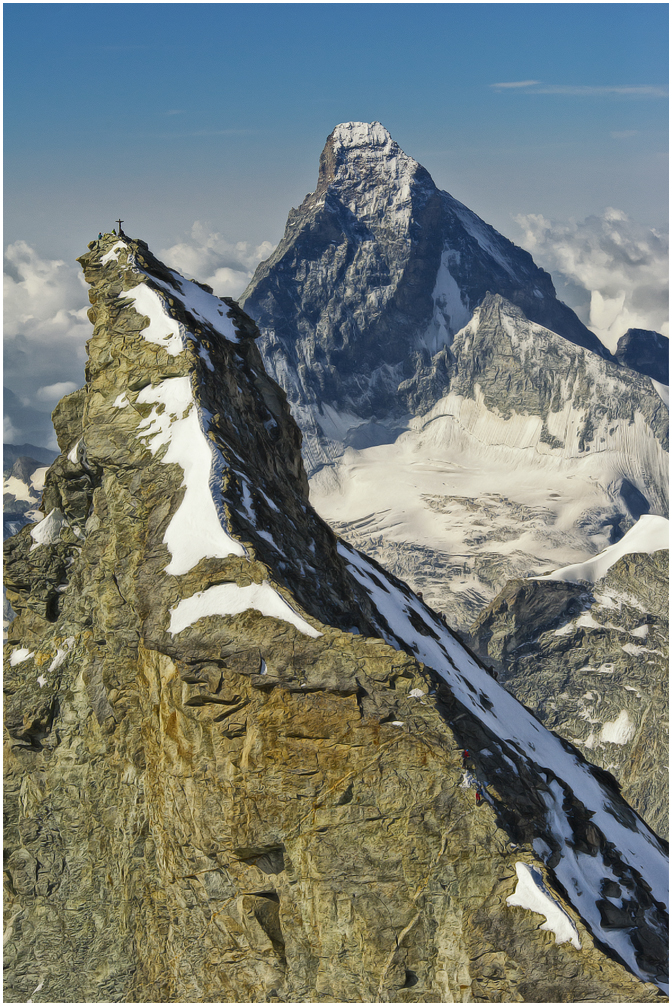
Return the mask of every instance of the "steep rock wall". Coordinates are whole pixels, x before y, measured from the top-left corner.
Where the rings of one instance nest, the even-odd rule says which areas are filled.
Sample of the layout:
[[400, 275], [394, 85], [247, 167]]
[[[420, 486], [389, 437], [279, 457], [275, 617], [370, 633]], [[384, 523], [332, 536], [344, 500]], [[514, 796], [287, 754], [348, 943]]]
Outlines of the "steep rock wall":
[[[530, 757], [530, 746], [499, 738], [486, 714], [485, 673], [445, 630], [462, 677], [463, 691], [401, 648], [420, 654], [422, 640], [439, 638], [432, 615], [404, 586], [339, 542], [308, 506], [299, 437], [282, 393], [263, 373], [249, 318], [158, 264], [143, 243], [103, 238], [82, 259], [93, 303], [86, 388], [63, 400], [54, 417], [62, 453], [47, 475], [41, 522], [25, 528], [7, 544], [6, 582], [14, 609], [6, 665], [6, 1001], [543, 1001], [658, 1001], [664, 966], [664, 912], [658, 896], [613, 844], [617, 833], [662, 864], [661, 849], [605, 778], [581, 764], [567, 746], [557, 750], [588, 785], [583, 798]], [[584, 920], [555, 874], [563, 855], [548, 808], [563, 791], [561, 816], [575, 851], [604, 872]], [[541, 930], [542, 914], [514, 904], [523, 872], [560, 928]], [[581, 800], [598, 791], [611, 809], [612, 832]], [[376, 603], [377, 589], [402, 606], [403, 620]], [[478, 783], [487, 795], [478, 806], [473, 791]]]

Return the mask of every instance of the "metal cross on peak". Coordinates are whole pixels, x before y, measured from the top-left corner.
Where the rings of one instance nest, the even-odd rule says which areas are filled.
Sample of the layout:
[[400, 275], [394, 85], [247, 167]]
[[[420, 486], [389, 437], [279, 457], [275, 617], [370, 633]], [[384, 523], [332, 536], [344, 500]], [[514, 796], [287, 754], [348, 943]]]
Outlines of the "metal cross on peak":
[[123, 232], [122, 231], [121, 225], [124, 221], [121, 219], [117, 219], [118, 229], [118, 234], [120, 237]]

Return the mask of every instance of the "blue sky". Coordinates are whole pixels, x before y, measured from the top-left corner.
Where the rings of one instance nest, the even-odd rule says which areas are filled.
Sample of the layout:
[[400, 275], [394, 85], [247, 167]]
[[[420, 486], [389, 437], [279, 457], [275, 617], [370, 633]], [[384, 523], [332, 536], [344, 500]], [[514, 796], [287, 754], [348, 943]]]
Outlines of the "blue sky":
[[[503, 230], [512, 213], [583, 214], [614, 204], [649, 225], [662, 223], [667, 182], [667, 102], [647, 88], [667, 88], [667, 4], [9, 4], [5, 6], [5, 151], [7, 239], [41, 240], [53, 255], [66, 229], [81, 243], [120, 212], [131, 232], [159, 242], [174, 239], [197, 218], [207, 217], [239, 239], [278, 241], [288, 209], [314, 187], [319, 152], [335, 123], [352, 119], [381, 120], [405, 150], [428, 167], [435, 180]], [[538, 86], [496, 89], [493, 83], [538, 80]], [[578, 93], [538, 93], [546, 85], [578, 88]], [[629, 94], [598, 90], [616, 86], [643, 89]]]
[[4, 4], [5, 99], [5, 383], [14, 391], [5, 439], [43, 444], [52, 436], [49, 414], [60, 395], [83, 383], [88, 299], [74, 258], [121, 214], [127, 234], [142, 238], [170, 264], [214, 286], [217, 294], [241, 294], [255, 268], [282, 236], [288, 211], [315, 187], [320, 152], [334, 125], [348, 120], [381, 121], [405, 151], [427, 167], [435, 181], [532, 254], [553, 276], [559, 293], [597, 333], [612, 339], [630, 326], [663, 329], [666, 309], [668, 5], [664, 4], [166, 4]]

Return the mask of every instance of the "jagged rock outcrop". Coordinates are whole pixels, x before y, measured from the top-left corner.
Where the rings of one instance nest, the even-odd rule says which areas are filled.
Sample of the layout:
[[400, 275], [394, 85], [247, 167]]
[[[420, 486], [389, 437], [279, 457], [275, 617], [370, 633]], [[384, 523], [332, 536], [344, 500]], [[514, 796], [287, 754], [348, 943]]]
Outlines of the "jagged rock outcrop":
[[221, 1002], [662, 1001], [666, 950], [666, 859], [662, 845], [619, 796], [615, 782], [550, 733], [495, 682], [433, 613], [404, 585], [334, 535], [309, 506], [298, 433], [281, 390], [264, 373], [251, 321], [236, 307], [161, 266], [142, 242], [107, 236], [80, 259], [91, 287], [92, 323], [86, 388], [64, 399], [53, 416], [62, 453], [47, 474], [40, 520], [7, 542], [6, 583], [15, 611], [6, 659], [6, 1001]]
[[669, 385], [669, 339], [654, 331], [639, 329], [629, 329], [618, 341], [615, 356], [618, 362], [639, 372], [664, 385]]
[[329, 137], [321, 158], [317, 188], [288, 219], [285, 235], [272, 256], [258, 268], [242, 302], [261, 327], [260, 348], [268, 371], [284, 389], [304, 435], [303, 455], [311, 482], [311, 498], [318, 511], [338, 532], [420, 590], [455, 625], [466, 628], [508, 580], [587, 558], [623, 534], [642, 513], [667, 514], [667, 409], [652, 386], [644, 355], [628, 351], [616, 360], [557, 297], [550, 278], [532, 259], [446, 192], [438, 190], [426, 170], [401, 150], [381, 124], [343, 123]]
[[[641, 552], [636, 550], [624, 554], [594, 581], [580, 578], [512, 580], [478, 618], [466, 638], [480, 656], [496, 668], [500, 681], [548, 727], [574, 743], [588, 759], [611, 772], [618, 779], [627, 800], [660, 836], [669, 837], [669, 654], [668, 549]], [[624, 548], [629, 535], [619, 544]]]

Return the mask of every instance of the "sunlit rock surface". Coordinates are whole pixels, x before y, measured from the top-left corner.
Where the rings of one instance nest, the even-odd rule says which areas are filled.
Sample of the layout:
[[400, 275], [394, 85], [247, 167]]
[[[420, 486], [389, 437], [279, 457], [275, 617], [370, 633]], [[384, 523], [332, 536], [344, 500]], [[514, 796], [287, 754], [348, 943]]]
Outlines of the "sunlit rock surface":
[[92, 294], [87, 387], [63, 399], [53, 416], [62, 453], [47, 473], [39, 520], [6, 542], [6, 585], [15, 611], [5, 663], [6, 1001], [22, 1002], [662, 1001], [666, 972], [666, 857], [662, 845], [619, 795], [612, 779], [547, 730], [507, 693], [409, 588], [335, 536], [309, 506], [298, 431], [279, 387], [264, 374], [253, 323], [236, 307], [163, 267], [142, 242], [105, 236], [81, 260]]

